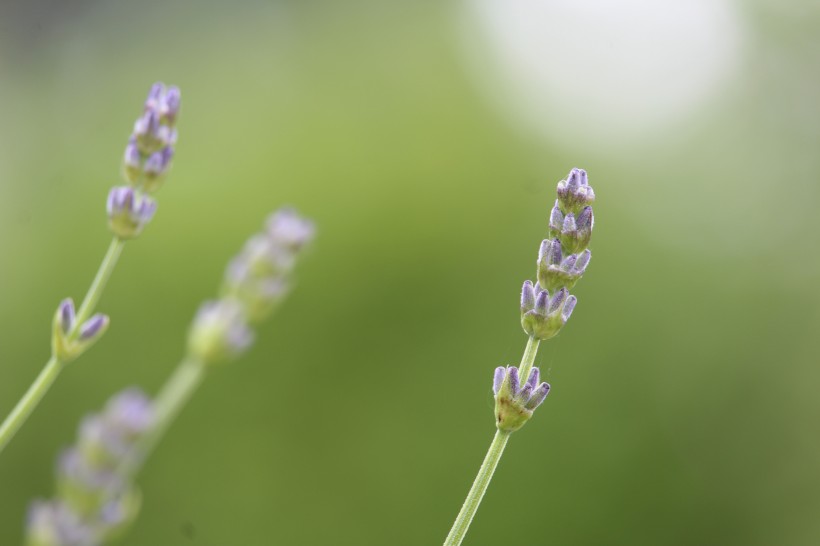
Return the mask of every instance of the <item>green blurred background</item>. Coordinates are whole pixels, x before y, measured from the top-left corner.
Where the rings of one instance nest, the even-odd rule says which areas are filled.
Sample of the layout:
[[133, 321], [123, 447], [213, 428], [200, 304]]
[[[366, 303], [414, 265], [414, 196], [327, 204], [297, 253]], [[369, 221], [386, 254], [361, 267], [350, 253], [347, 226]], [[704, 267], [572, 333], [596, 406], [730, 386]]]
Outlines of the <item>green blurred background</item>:
[[[155, 392], [182, 354], [184, 333], [200, 301], [215, 294], [226, 262], [273, 208], [290, 203], [317, 222], [320, 235], [298, 270], [298, 286], [245, 359], [212, 372], [140, 477], [145, 507], [124, 545], [425, 545], [442, 543], [493, 435], [491, 380], [493, 367], [518, 362], [526, 340], [517, 321], [520, 282], [532, 276], [557, 181], [576, 165], [587, 169], [598, 196], [591, 268], [575, 290], [580, 302], [564, 333], [543, 345], [537, 361], [554, 390], [544, 406], [510, 444], [465, 545], [820, 545], [819, 300], [820, 7], [808, 2], [623, 2], [616, 14], [602, 2], [555, 2], [552, 13], [524, 1], [508, 22], [487, 2], [124, 2], [40, 0], [2, 4], [0, 16], [0, 414], [8, 412], [49, 356], [50, 318], [62, 297], [81, 299], [107, 246], [104, 197], [118, 178], [120, 154], [148, 87], [156, 79], [180, 85], [184, 96], [177, 157], [156, 217], [142, 237], [127, 248], [99, 308], [113, 317], [111, 330], [95, 348], [68, 369], [0, 459], [0, 545], [20, 543], [27, 502], [53, 493], [53, 458], [74, 437], [78, 420], [128, 384]], [[530, 77], [532, 57], [542, 63], [546, 77]], [[524, 49], [504, 40], [527, 35]]]

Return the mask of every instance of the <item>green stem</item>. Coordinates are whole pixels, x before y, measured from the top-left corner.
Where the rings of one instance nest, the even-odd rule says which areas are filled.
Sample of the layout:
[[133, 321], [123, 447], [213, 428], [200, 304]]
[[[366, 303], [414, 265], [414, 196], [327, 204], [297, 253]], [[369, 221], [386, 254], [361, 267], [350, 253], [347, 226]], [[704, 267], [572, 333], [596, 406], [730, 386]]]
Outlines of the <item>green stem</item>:
[[[0, 453], [22, 426], [52, 385], [65, 365], [53, 354], [49, 360], [26, 392], [0, 426]], [[75, 322], [68, 336], [72, 340], [78, 338], [80, 325], [89, 318], [101, 296], [106, 284], [112, 273], [124, 245], [123, 241], [116, 237], [112, 241], [89, 289], [76, 315]]]
[[511, 433], [497, 430], [492, 442], [471, 488], [450, 532], [445, 541], [444, 546], [457, 546], [461, 544], [488, 487]]
[[540, 340], [534, 337], [530, 337], [527, 343], [519, 368], [519, 376], [522, 387], [524, 385], [533, 366], [539, 345]]
[[0, 453], [3, 450], [23, 424], [56, 379], [62, 368], [62, 363], [52, 356], [26, 392], [0, 426]]
[[76, 314], [74, 325], [69, 335], [70, 339], [75, 339], [79, 334], [79, 328], [91, 315], [94, 311], [107, 283], [115, 267], [124, 246], [125, 242], [117, 237], [114, 237], [111, 242], [92, 283]]
[[132, 476], [137, 473], [145, 460], [149, 456], [195, 391], [204, 377], [205, 365], [197, 360], [188, 358], [182, 361], [162, 388], [154, 400], [154, 423], [149, 432], [140, 439], [134, 451], [137, 455], [125, 461], [120, 469], [121, 475]]

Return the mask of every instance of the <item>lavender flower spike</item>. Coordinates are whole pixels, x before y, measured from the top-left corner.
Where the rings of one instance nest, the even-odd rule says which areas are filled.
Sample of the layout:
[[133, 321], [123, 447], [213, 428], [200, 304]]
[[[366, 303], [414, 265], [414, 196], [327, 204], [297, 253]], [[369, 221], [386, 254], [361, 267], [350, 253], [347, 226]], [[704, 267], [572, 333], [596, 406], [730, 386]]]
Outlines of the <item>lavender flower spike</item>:
[[149, 399], [137, 389], [129, 389], [112, 397], [102, 413], [89, 416], [80, 425], [76, 444], [62, 453], [57, 462], [57, 494], [50, 501], [35, 501], [30, 508], [26, 531], [26, 544], [30, 546], [99, 546], [107, 542], [134, 520], [139, 508], [139, 494], [130, 482], [130, 476], [121, 473], [123, 463], [138, 455], [138, 441], [149, 430], [153, 420], [153, 408]]
[[245, 310], [247, 320], [250, 324], [259, 322], [269, 315], [286, 294], [290, 284], [289, 279], [301, 250], [313, 239], [315, 230], [313, 223], [297, 214], [293, 209], [283, 208], [268, 217], [264, 231], [251, 237], [240, 254], [231, 261], [226, 272], [222, 288], [222, 295], [239, 301]]

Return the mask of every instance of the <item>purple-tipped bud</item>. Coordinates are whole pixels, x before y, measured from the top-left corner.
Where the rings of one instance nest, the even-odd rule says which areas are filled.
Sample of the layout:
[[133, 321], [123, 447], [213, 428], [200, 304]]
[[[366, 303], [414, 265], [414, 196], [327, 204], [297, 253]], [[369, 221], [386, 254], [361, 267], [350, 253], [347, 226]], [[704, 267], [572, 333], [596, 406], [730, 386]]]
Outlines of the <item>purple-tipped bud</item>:
[[573, 268], [573, 272], [579, 274], [583, 274], [591, 258], [591, 252], [588, 248], [578, 256]]
[[289, 248], [298, 249], [310, 242], [313, 238], [315, 232], [315, 228], [312, 222], [300, 216], [295, 210], [288, 208], [284, 208], [277, 211], [270, 216], [267, 221], [267, 232], [272, 241]]
[[160, 112], [163, 118], [167, 120], [172, 125], [174, 124], [180, 108], [181, 102], [181, 94], [179, 88], [176, 86], [169, 86], [169, 87], [160, 106]]
[[97, 530], [87, 524], [69, 508], [59, 501], [35, 501], [29, 508], [26, 527], [27, 544], [55, 546], [74, 546], [98, 543]]
[[133, 387], [120, 392], [110, 399], [106, 405], [104, 415], [106, 421], [126, 436], [132, 437], [144, 433], [151, 427], [154, 417], [154, 409], [151, 400], [140, 389]]
[[583, 207], [592, 203], [595, 197], [594, 192], [588, 183], [587, 174], [584, 170], [575, 168], [571, 170], [566, 180], [558, 182], [557, 193], [563, 211], [568, 212], [579, 212]]
[[146, 99], [144, 108], [146, 111], [151, 110], [158, 110], [163, 98], [165, 91], [165, 85], [161, 82], [156, 82], [151, 86]]
[[170, 167], [174, 152], [172, 146], [165, 146], [165, 147], [149, 156], [145, 163], [143, 170], [145, 175], [144, 188], [146, 192], [153, 192], [160, 188], [167, 172]]
[[552, 313], [559, 309], [567, 298], [569, 294], [568, 290], [566, 288], [562, 288], [554, 294], [550, 301], [549, 308], [549, 313]]
[[561, 314], [563, 322], [566, 322], [570, 317], [575, 307], [578, 299], [574, 296], [570, 296], [565, 303]]
[[534, 312], [539, 315], [546, 315], [547, 313], [549, 301], [549, 293], [545, 290], [540, 291], [535, 299]]
[[562, 227], [562, 232], [569, 233], [577, 231], [577, 229], [574, 214], [569, 212], [565, 217]]
[[156, 202], [147, 196], [136, 193], [133, 188], [125, 186], [112, 188], [109, 194], [107, 202], [107, 211], [109, 218], [109, 226], [116, 235], [123, 239], [133, 238], [138, 235], [153, 216], [157, 207]]
[[494, 373], [493, 390], [494, 395], [498, 394], [501, 388], [501, 386], [506, 375], [506, 368], [502, 366], [496, 368]]
[[556, 238], [551, 241], [548, 253], [546, 257], [547, 263], [556, 265], [561, 263], [562, 257], [562, 249], [560, 240]]
[[133, 134], [138, 140], [140, 142], [145, 139], [155, 137], [160, 125], [159, 115], [155, 110], [149, 109], [144, 112], [142, 116], [136, 120], [133, 130]]
[[521, 389], [516, 397], [519, 404], [525, 404], [530, 399], [532, 392], [533, 388], [531, 384], [526, 383]]
[[207, 302], [201, 306], [194, 320], [189, 333], [188, 348], [190, 354], [207, 364], [214, 364], [237, 356], [249, 347], [253, 340], [253, 335], [246, 322], [244, 309], [239, 302], [231, 299], [224, 299], [216, 301]]
[[540, 371], [538, 367], [533, 367], [530, 372], [527, 380], [526, 384], [531, 386], [534, 389], [537, 385], [539, 381], [540, 375]]
[[531, 281], [527, 280], [523, 284], [520, 303], [522, 313], [533, 309], [535, 305], [535, 295], [534, 288]]
[[510, 366], [507, 373], [509, 384], [510, 382], [510, 395], [514, 397], [516, 396], [519, 390], [520, 386], [520, 381], [519, 377], [518, 368], [514, 366]]
[[125, 175], [129, 182], [133, 183], [137, 182], [142, 171], [142, 156], [138, 147], [135, 138], [130, 138], [125, 150], [123, 162], [123, 167]]
[[100, 336], [108, 327], [110, 320], [108, 316], [97, 313], [81, 325], [79, 332], [79, 339], [83, 341], [91, 340]]
[[63, 333], [67, 334], [73, 326], [75, 318], [75, 309], [73, 301], [70, 297], [60, 302], [59, 309], [60, 325]]
[[567, 272], [572, 271], [575, 266], [579, 256], [573, 254], [566, 257], [562, 262], [560, 266], [560, 269]]
[[530, 398], [525, 406], [526, 409], [531, 411], [536, 409], [545, 399], [549, 393], [550, 389], [550, 385], [547, 383], [541, 383], [533, 392]]
[[579, 214], [576, 220], [578, 230], [589, 231], [593, 230], [594, 218], [592, 207], [586, 206]]
[[549, 225], [551, 232], [560, 232], [563, 226], [564, 222], [564, 217], [560, 209], [558, 200], [556, 200], [554, 206], [551, 211]]

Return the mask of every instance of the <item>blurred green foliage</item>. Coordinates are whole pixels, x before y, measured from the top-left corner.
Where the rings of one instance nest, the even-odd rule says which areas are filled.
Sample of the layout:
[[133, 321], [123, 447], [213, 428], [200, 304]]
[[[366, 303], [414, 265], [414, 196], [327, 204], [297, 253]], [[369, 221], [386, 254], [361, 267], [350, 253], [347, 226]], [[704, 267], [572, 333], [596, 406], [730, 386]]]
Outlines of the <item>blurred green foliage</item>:
[[81, 298], [108, 244], [103, 201], [117, 177], [122, 149], [147, 87], [158, 78], [183, 88], [179, 150], [156, 217], [139, 241], [129, 244], [99, 308], [113, 317], [107, 337], [66, 372], [0, 460], [0, 544], [19, 544], [28, 500], [52, 494], [54, 457], [72, 439], [79, 419], [117, 390], [134, 383], [154, 393], [182, 354], [184, 333], [200, 301], [215, 294], [226, 262], [273, 208], [289, 203], [317, 221], [319, 237], [297, 273], [299, 285], [244, 360], [213, 372], [140, 476], [145, 508], [125, 545], [416, 545], [442, 542], [494, 433], [490, 384], [494, 367], [518, 362], [526, 340], [517, 321], [520, 282], [532, 277], [556, 182], [573, 166], [586, 167], [598, 196], [592, 264], [575, 290], [580, 302], [562, 335], [543, 344], [537, 361], [554, 390], [531, 424], [513, 437], [465, 544], [636, 545], [812, 545], [820, 541], [820, 453], [818, 381], [818, 143], [818, 15], [771, 18], [760, 1], [746, 13], [754, 39], [746, 65], [728, 94], [677, 126], [623, 153], [600, 147], [571, 152], [520, 135], [496, 115], [473, 85], [459, 52], [455, 3], [194, 3], [181, 0], [163, 3], [97, 3], [54, 23], [31, 41], [7, 31], [0, 40], [0, 413], [8, 411], [48, 357], [49, 321], [60, 298]]

